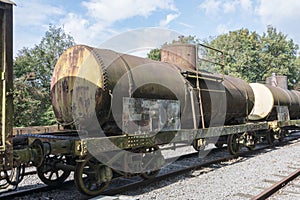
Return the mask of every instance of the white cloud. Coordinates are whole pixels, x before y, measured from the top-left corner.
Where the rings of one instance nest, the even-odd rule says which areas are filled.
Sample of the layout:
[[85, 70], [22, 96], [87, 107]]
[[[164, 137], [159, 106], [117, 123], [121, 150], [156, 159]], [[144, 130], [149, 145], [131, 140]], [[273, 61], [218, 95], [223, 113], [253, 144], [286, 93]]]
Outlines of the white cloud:
[[228, 14], [233, 13], [239, 11], [243, 13], [243, 14], [247, 13], [251, 13], [253, 9], [251, 0], [230, 0], [232, 1], [224, 0], [206, 0], [198, 6], [200, 7], [200, 8], [205, 10], [205, 14], [215, 16], [223, 14], [223, 13]]
[[88, 41], [89, 35], [93, 33], [88, 30], [90, 24], [88, 20], [85, 19], [81, 16], [74, 13], [68, 13], [66, 17], [62, 19], [60, 23], [64, 25], [65, 30], [69, 33], [75, 38], [77, 43], [84, 43]]
[[205, 0], [204, 2], [199, 5], [199, 7], [205, 10], [206, 15], [215, 15], [220, 11], [220, 7], [222, 3], [221, 1], [215, 0]]
[[165, 19], [160, 21], [159, 26], [162, 27], [167, 27], [170, 22], [177, 18], [180, 14], [176, 13], [177, 14], [168, 14]]
[[91, 0], [89, 1], [85, 1], [81, 4], [88, 10], [88, 15], [100, 21], [105, 25], [109, 25], [117, 21], [125, 19], [136, 16], [140, 16], [147, 17], [157, 10], [162, 9], [173, 10], [177, 10], [172, 0], [163, 0], [165, 1], [157, 0], [146, 1], [144, 0]]
[[223, 4], [224, 12], [225, 13], [231, 13], [236, 11], [236, 7], [237, 1], [227, 1]]
[[294, 39], [295, 43], [300, 44], [300, 28], [299, 24], [300, 12], [300, 1], [292, 0], [274, 0], [270, 1], [266, 0], [260, 0], [258, 3], [257, 7], [255, 9], [256, 14], [260, 17], [262, 24], [266, 27], [267, 25], [271, 25], [277, 28], [277, 30], [281, 31], [285, 34], [288, 34], [288, 36]]
[[49, 24], [51, 23], [56, 25], [57, 19], [63, 16], [64, 12], [63, 8], [60, 6], [55, 6], [51, 5], [51, 1], [43, 1], [42, 3], [38, 0], [28, 0], [24, 1], [18, 0], [13, 1], [18, 5], [14, 7], [14, 54], [24, 47], [31, 47], [39, 42], [43, 34], [48, 28]]
[[114, 50], [118, 52], [128, 53], [131, 54], [140, 55], [140, 52], [144, 53], [145, 51], [149, 51], [150, 49], [159, 48], [163, 43], [167, 42], [171, 42], [175, 39], [177, 39], [180, 33], [168, 29], [160, 28], [141, 28], [137, 29], [131, 30], [115, 35], [117, 36], [111, 37], [100, 45], [100, 48], [104, 48]]
[[66, 32], [71, 34], [77, 43], [92, 45], [96, 46], [108, 38], [118, 33], [116, 32], [124, 31], [124, 27], [117, 30], [112, 29], [116, 23], [137, 16], [147, 18], [157, 11], [165, 11], [174, 13], [176, 14], [167, 14], [167, 19], [155, 22], [165, 26], [166, 26], [179, 15], [177, 9], [173, 0], [88, 0], [83, 0], [76, 8], [76, 10], [71, 10], [75, 7], [67, 7], [73, 2], [66, 2], [65, 4], [50, 0], [45, 0], [41, 2], [40, 0], [29, 0], [23, 1], [19, 0], [15, 0], [17, 5], [14, 10], [15, 18], [15, 24], [16, 36], [15, 49], [20, 50], [24, 45], [29, 46], [38, 43], [41, 38], [43, 33], [47, 30], [49, 24], [63, 25]]
[[251, 0], [239, 0], [239, 3], [243, 11], [245, 11], [249, 13], [252, 13], [253, 9], [252, 2]]
[[[153, 0], [149, 1], [141, 0], [91, 0], [82, 2], [82, 6], [87, 10], [86, 15], [80, 14], [70, 13], [65, 16], [59, 23], [64, 24], [65, 30], [73, 35], [77, 43], [81, 43], [91, 45], [96, 45], [100, 44], [103, 40], [116, 34], [116, 31], [111, 29], [114, 23], [136, 16], [147, 17], [159, 10], [178, 11], [174, 4], [173, 0]], [[178, 14], [169, 14], [165, 21], [161, 21], [162, 25], [166, 25], [165, 26], [177, 17]]]
[[48, 25], [51, 20], [58, 16], [63, 16], [64, 12], [62, 8], [58, 6], [54, 6], [49, 3], [45, 2], [41, 3], [40, 1], [36, 0], [28, 0], [26, 1], [16, 1], [17, 6], [15, 8], [15, 20], [19, 27], [20, 26], [26, 27], [35, 26], [39, 26]]
[[219, 24], [216, 29], [217, 34], [223, 34], [229, 32], [230, 28], [229, 30], [228, 25], [224, 24]]
[[[256, 13], [261, 17], [262, 21], [266, 24], [271, 24], [275, 23], [275, 24], [283, 22], [287, 22], [290, 20], [298, 20], [300, 17], [300, 1], [290, 0], [284, 0], [286, 1], [278, 0], [271, 0], [273, 1], [265, 0], [260, 0], [258, 7], [256, 9]], [[297, 26], [297, 23], [293, 25]]]

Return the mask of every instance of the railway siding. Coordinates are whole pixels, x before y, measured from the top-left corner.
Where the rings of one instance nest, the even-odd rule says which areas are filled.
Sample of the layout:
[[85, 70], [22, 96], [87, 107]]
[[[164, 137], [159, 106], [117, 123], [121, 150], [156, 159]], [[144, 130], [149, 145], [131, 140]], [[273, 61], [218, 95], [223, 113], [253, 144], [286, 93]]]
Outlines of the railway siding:
[[[150, 185], [146, 188], [139, 188], [135, 191], [126, 193], [126, 195], [132, 196], [141, 199], [168, 199], [172, 198], [183, 199], [251, 199], [273, 184], [264, 180], [270, 180], [278, 181], [283, 178], [278, 176], [286, 176], [296, 170], [289, 167], [299, 165], [300, 156], [298, 152], [300, 151], [300, 144], [298, 140], [288, 145], [280, 147], [275, 147], [267, 153], [262, 153], [255, 156], [245, 157], [233, 165], [224, 163], [223, 167], [211, 171], [205, 174], [193, 172], [193, 176], [187, 176], [179, 177], [161, 182], [157, 185]], [[285, 196], [289, 199], [295, 199], [295, 196]]]

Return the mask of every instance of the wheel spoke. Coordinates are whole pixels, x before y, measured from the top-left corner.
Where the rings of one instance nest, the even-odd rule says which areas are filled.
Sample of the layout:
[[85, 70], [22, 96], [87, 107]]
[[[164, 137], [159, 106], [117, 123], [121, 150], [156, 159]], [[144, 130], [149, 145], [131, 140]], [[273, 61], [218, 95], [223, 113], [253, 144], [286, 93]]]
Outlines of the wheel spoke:
[[51, 180], [54, 172], [52, 170], [49, 177], [49, 180]]
[[59, 178], [59, 172], [57, 171], [55, 172], [56, 178]]
[[240, 140], [241, 135], [239, 134], [231, 134], [233, 135], [229, 135], [228, 138], [227, 145], [228, 143], [228, 149], [230, 153], [234, 155], [237, 154], [241, 147]]
[[65, 156], [58, 156], [48, 155], [44, 160], [43, 164], [39, 167], [37, 169], [37, 173], [40, 179], [46, 184], [52, 186], [57, 186], [63, 183], [68, 177], [71, 172], [72, 171], [67, 170], [57, 169], [56, 166], [57, 163], [66, 164], [67, 160], [66, 162]]
[[[75, 184], [79, 191], [88, 195], [97, 195], [101, 193], [108, 185], [113, 176], [112, 170], [108, 167], [104, 165], [103, 165], [94, 158], [92, 157], [88, 157], [84, 161], [77, 164], [74, 175]], [[108, 180], [106, 182], [102, 182], [100, 181], [104, 179]], [[104, 176], [106, 177], [101, 177]]]

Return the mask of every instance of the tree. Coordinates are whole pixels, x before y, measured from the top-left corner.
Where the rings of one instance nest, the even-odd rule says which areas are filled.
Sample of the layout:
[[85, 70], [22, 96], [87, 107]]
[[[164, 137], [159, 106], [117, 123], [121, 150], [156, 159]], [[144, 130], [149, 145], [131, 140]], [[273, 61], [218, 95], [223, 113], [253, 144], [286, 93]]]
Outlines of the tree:
[[63, 28], [50, 25], [48, 30], [45, 34], [40, 43], [32, 48], [24, 48], [19, 51], [14, 61], [14, 75], [15, 89], [14, 102], [15, 106], [14, 121], [15, 126], [49, 125], [54, 123], [54, 115], [51, 108], [50, 83], [53, 70], [59, 56], [68, 48], [75, 45], [73, 37], [65, 33]]
[[[235, 31], [231, 31], [227, 34], [220, 35], [207, 44], [224, 52], [225, 69], [224, 70], [225, 74], [231, 75], [237, 77], [244, 79], [244, 80], [252, 82], [257, 80], [261, 80], [260, 73], [257, 69], [259, 69], [259, 48], [260, 50], [259, 41], [259, 35], [255, 32], [250, 33], [248, 29], [242, 29]], [[215, 70], [218, 72], [221, 72], [221, 67], [216, 66]]]
[[[300, 73], [299, 70], [300, 72], [300, 53], [299, 51], [298, 56], [295, 63], [297, 70], [298, 68], [298, 73]], [[296, 85], [295, 83], [294, 89], [299, 90], [300, 92], [300, 81], [298, 81]]]
[[207, 44], [225, 52], [225, 73], [231, 75], [241, 78], [250, 82], [255, 82], [261, 80], [265, 80], [265, 78], [270, 76], [274, 72], [278, 74], [288, 76], [288, 82], [290, 87], [294, 84], [299, 81], [299, 69], [295, 64], [298, 45], [294, 44], [292, 39], [288, 40], [286, 35], [281, 32], [277, 32], [276, 28], [269, 26], [267, 28], [267, 32], [260, 35], [255, 32], [251, 32], [247, 29], [242, 29], [224, 34], [217, 37], [209, 42]]
[[277, 32], [276, 28], [268, 26], [267, 33], [263, 33], [261, 40], [261, 53], [260, 53], [262, 73], [264, 74], [263, 77], [264, 78], [271, 76], [272, 72], [275, 73], [285, 75], [288, 77], [288, 85], [291, 86], [299, 81], [299, 69], [296, 65], [296, 58], [298, 47], [298, 45], [295, 45], [292, 39], [288, 40], [286, 35], [280, 32]]
[[161, 49], [157, 48], [154, 49], [152, 49], [148, 54], [147, 52], [147, 57], [153, 60], [160, 61], [161, 59]]
[[[205, 45], [209, 46], [222, 51], [224, 53], [224, 73], [230, 75], [243, 79], [249, 82], [254, 82], [261, 81], [272, 75], [272, 73], [276, 73], [280, 75], [286, 75], [288, 78], [288, 84], [290, 88], [300, 80], [299, 59], [296, 63], [296, 54], [299, 46], [294, 43], [292, 39], [288, 40], [286, 35], [281, 32], [279, 32], [272, 26], [267, 26], [267, 32], [260, 35], [255, 32], [251, 32], [247, 29], [242, 29], [223, 34], [204, 42]], [[220, 73], [223, 72], [222, 68], [219, 64], [223, 63], [222, 56], [217, 52], [213, 50], [199, 46], [198, 51], [198, 55], [207, 60], [213, 61], [215, 64], [201, 60], [199, 62], [199, 69]], [[186, 37], [179, 37], [179, 40], [175, 40], [171, 43], [179, 42], [200, 45], [199, 39], [194, 36], [188, 36]], [[158, 51], [158, 50], [152, 51], [148, 57], [153, 58]]]

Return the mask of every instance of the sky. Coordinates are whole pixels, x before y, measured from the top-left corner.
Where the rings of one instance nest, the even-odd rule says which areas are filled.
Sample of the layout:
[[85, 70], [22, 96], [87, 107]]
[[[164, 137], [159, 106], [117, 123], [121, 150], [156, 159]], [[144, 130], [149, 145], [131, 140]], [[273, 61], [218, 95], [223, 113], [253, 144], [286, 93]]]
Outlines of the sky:
[[[243, 28], [247, 28], [251, 31], [255, 31], [261, 34], [267, 30], [267, 26], [271, 25], [288, 36], [289, 39], [293, 39], [295, 44], [300, 44], [300, 27], [299, 23], [300, 15], [300, 0], [85, 0], [81, 1], [77, 0], [14, 0], [17, 5], [14, 9], [14, 54], [24, 47], [30, 48], [39, 43], [51, 24], [64, 27], [65, 32], [73, 36], [77, 44], [84, 44], [96, 47], [127, 32], [149, 28], [154, 28], [158, 30], [171, 30], [182, 35], [193, 35], [202, 40], [225, 33]], [[127, 44], [136, 42], [126, 38]], [[146, 35], [147, 37], [147, 32], [138, 32]], [[163, 42], [159, 40], [155, 43]]]

